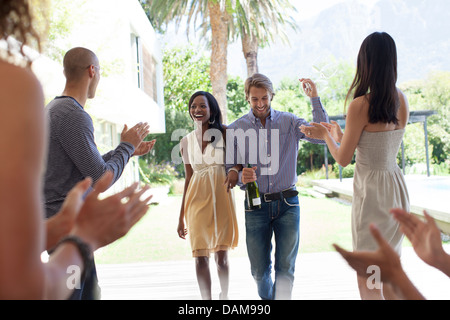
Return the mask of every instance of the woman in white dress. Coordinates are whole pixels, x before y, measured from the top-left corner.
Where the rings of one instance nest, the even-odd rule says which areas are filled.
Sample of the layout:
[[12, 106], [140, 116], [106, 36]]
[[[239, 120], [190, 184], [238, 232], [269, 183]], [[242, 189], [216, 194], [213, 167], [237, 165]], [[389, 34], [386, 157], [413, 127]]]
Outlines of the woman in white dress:
[[184, 161], [186, 178], [177, 231], [180, 238], [184, 239], [189, 234], [193, 257], [195, 258], [197, 278], [202, 298], [210, 300], [212, 298], [211, 291], [211, 279], [209, 267], [209, 255], [214, 253], [221, 289], [220, 299], [228, 299], [229, 271], [228, 250], [236, 247], [238, 243], [238, 228], [235, 210], [234, 194], [230, 189], [236, 185], [237, 181], [230, 181], [225, 171], [225, 140], [226, 126], [222, 124], [222, 116], [216, 99], [209, 92], [199, 91], [193, 94], [189, 102], [189, 112], [191, 117], [196, 123], [197, 128], [181, 140], [181, 153]]
[[[409, 109], [406, 96], [396, 87], [397, 75], [397, 56], [395, 43], [391, 36], [383, 32], [371, 33], [363, 42], [358, 55], [356, 75], [348, 93], [347, 98], [353, 93], [353, 101], [349, 104], [344, 134], [337, 123], [311, 123], [312, 127], [303, 127], [301, 131], [309, 137], [325, 140], [334, 159], [342, 166], [347, 166], [351, 161], [356, 148], [356, 163], [353, 184], [352, 219], [353, 250], [377, 250], [377, 245], [369, 230], [370, 223], [376, 224], [392, 247], [400, 254], [403, 237], [398, 224], [389, 213], [390, 208], [401, 208], [409, 212], [409, 198], [404, 177], [396, 162], [396, 157], [409, 119]], [[357, 276], [361, 299], [372, 299], [395, 298], [395, 294], [387, 285], [367, 286], [367, 277]]]

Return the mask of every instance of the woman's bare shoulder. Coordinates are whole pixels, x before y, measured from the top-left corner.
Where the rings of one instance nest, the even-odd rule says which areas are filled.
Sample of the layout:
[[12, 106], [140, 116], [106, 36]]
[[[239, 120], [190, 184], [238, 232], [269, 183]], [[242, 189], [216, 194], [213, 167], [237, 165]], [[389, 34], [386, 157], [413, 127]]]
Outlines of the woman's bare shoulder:
[[[29, 81], [35, 84], [40, 84], [36, 76], [30, 68], [17, 65], [8, 62], [0, 59], [0, 66], [1, 74], [0, 81], [7, 80], [15, 80], [19, 79]], [[11, 81], [6, 81], [9, 82]]]
[[0, 95], [1, 99], [0, 106], [0, 111], [2, 115], [0, 118], [0, 126], [4, 133], [18, 138], [19, 136], [24, 135], [38, 139], [40, 138], [40, 134], [44, 124], [44, 96], [42, 88], [39, 81], [32, 71], [28, 68], [13, 65], [4, 61], [0, 61]]
[[361, 96], [356, 98], [349, 104], [348, 109], [348, 113], [367, 115], [368, 111], [369, 104], [366, 96]]
[[33, 102], [43, 104], [44, 100], [42, 87], [36, 76], [31, 69], [14, 65], [10, 63], [0, 60], [0, 91], [2, 94], [3, 99], [12, 100], [19, 104], [22, 102]]
[[368, 97], [365, 95], [357, 97], [351, 102], [351, 104], [360, 106], [361, 107], [369, 104]]

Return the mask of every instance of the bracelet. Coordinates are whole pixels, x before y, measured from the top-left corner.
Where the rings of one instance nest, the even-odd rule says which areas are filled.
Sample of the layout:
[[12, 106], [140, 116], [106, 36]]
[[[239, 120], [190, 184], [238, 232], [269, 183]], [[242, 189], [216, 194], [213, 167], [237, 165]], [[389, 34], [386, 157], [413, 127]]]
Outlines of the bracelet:
[[229, 169], [227, 175], [230, 171], [234, 171], [239, 174], [239, 171], [237, 169], [233, 167], [234, 168], [231, 168]]
[[66, 242], [70, 242], [74, 244], [75, 244], [79, 251], [83, 261], [84, 269], [82, 273], [81, 279], [84, 279], [86, 274], [89, 272], [92, 267], [94, 263], [93, 255], [90, 246], [77, 236], [71, 235], [72, 236], [67, 236], [63, 238], [63, 239], [59, 241], [56, 247]]

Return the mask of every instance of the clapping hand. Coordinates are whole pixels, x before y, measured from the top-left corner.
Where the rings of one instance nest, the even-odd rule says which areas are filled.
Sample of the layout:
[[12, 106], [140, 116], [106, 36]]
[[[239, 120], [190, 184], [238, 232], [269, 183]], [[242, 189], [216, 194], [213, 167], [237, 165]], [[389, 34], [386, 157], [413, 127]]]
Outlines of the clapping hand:
[[311, 122], [308, 127], [304, 125], [300, 126], [300, 131], [307, 137], [313, 139], [319, 139], [324, 140], [327, 134], [329, 134], [328, 130], [325, 126], [320, 123]]
[[141, 122], [132, 127], [133, 128], [128, 129], [127, 125], [125, 124], [122, 132], [120, 141], [122, 142], [126, 142], [130, 143], [137, 149], [138, 147], [146, 136], [148, 135], [149, 131], [149, 126], [147, 122], [143, 123]]
[[[97, 182], [84, 201], [81, 201], [80, 196], [82, 192], [77, 193], [79, 197], [73, 197], [72, 201], [75, 209], [80, 209], [71, 233], [78, 236], [91, 245], [93, 251], [112, 242], [125, 235], [144, 215], [148, 211], [149, 201], [152, 196], [144, 197], [140, 197], [149, 189], [149, 185], [139, 190], [137, 188], [138, 182], [113, 195], [100, 199], [98, 195], [108, 189], [113, 179], [113, 174], [108, 170]], [[84, 190], [86, 186], [90, 185], [90, 177], [86, 180], [79, 184], [80, 191]]]
[[377, 227], [373, 223], [370, 226], [370, 231], [373, 237], [376, 241], [378, 245], [378, 250], [374, 251], [354, 251], [352, 252], [345, 250], [336, 244], [333, 244], [334, 247], [348, 263], [357, 273], [359, 276], [368, 277], [368, 272], [367, 274], [368, 267], [373, 265], [379, 267], [381, 271], [381, 280], [384, 282], [389, 282], [399, 275], [396, 275], [403, 270], [401, 266], [400, 257], [383, 237]]
[[133, 156], [141, 156], [146, 154], [152, 150], [156, 142], [156, 139], [154, 139], [150, 141], [142, 141], [139, 145], [135, 150], [135, 151], [133, 154]]
[[343, 135], [343, 132], [341, 128], [337, 122], [333, 120], [331, 120], [330, 123], [323, 122], [319, 123], [321, 124], [327, 128], [327, 129], [330, 133], [332, 137], [337, 143], [341, 143]]
[[424, 212], [425, 221], [422, 220], [412, 214], [405, 211], [405, 210], [396, 208], [389, 211], [400, 224], [401, 230], [411, 242], [416, 253], [423, 261], [432, 266], [441, 269], [439, 263], [439, 258], [446, 255], [442, 245], [441, 233], [433, 218], [425, 211]]
[[370, 224], [370, 231], [378, 245], [378, 250], [374, 251], [359, 251], [349, 252], [334, 244], [334, 247], [357, 273], [360, 277], [369, 278], [369, 266], [375, 266], [379, 268], [380, 274], [379, 272], [380, 280], [384, 283], [390, 283], [394, 291], [398, 298], [418, 300], [424, 299], [424, 297], [413, 284], [402, 268], [399, 256], [386, 240], [384, 239], [376, 225]]

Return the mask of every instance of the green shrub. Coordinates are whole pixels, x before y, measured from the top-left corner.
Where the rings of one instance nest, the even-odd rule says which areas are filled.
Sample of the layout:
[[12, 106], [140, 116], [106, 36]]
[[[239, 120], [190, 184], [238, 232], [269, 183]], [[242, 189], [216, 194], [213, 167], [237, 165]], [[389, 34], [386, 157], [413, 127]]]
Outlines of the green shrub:
[[[355, 164], [350, 164], [345, 167], [342, 167], [342, 178], [352, 178], [354, 175]], [[333, 172], [337, 175], [335, 176], [339, 177], [339, 165], [337, 164], [334, 165]]]
[[[326, 172], [325, 167], [323, 164], [322, 168], [308, 171], [304, 172], [300, 175], [299, 174], [298, 179], [297, 186], [304, 187], [312, 187], [312, 185], [311, 181], [313, 180], [326, 179]], [[332, 165], [328, 165], [328, 178], [331, 179], [335, 179], [336, 175], [332, 169]]]
[[144, 159], [139, 159], [139, 166], [140, 178], [146, 183], [150, 185], [172, 185], [173, 181], [177, 178], [178, 174], [175, 169], [170, 163], [152, 164], [153, 163], [147, 164]]

